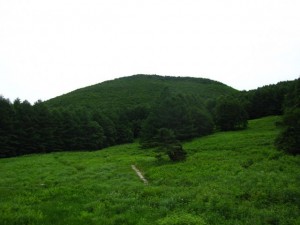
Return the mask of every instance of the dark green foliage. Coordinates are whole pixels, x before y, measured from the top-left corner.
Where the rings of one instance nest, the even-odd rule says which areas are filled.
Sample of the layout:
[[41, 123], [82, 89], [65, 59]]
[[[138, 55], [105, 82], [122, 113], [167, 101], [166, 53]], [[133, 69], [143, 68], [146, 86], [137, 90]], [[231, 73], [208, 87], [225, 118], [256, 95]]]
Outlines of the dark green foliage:
[[187, 96], [179, 95], [172, 95], [169, 89], [165, 89], [162, 93], [156, 104], [152, 109], [149, 116], [146, 120], [142, 129], [141, 142], [142, 146], [147, 147], [155, 146], [155, 138], [158, 134], [160, 129], [164, 128], [172, 130], [177, 140], [186, 140], [194, 137], [201, 136], [211, 133], [213, 129], [213, 124], [212, 120], [204, 108], [192, 98]]
[[15, 150], [18, 151], [18, 155], [21, 154], [25, 154], [38, 152], [35, 143], [34, 145], [32, 144], [37, 142], [38, 136], [37, 132], [35, 132], [35, 128], [34, 113], [33, 109], [31, 105], [28, 101], [24, 101], [22, 102], [18, 99], [14, 101], [13, 105], [15, 113], [14, 128], [14, 135], [15, 139], [13, 145]]
[[[71, 111], [63, 110], [58, 111], [56, 110], [51, 111], [40, 101], [36, 102], [33, 106], [27, 101], [22, 102], [18, 99], [12, 104], [1, 96], [0, 101], [0, 157], [8, 157], [33, 153], [43, 153], [56, 151], [93, 150], [101, 149], [107, 144], [111, 144], [110, 139], [117, 139], [117, 135], [112, 132], [109, 126], [109, 120], [105, 120], [98, 113], [98, 117], [94, 119], [89, 112], [82, 110]], [[103, 122], [106, 130], [98, 123]], [[105, 137], [109, 134], [110, 138]]]
[[61, 121], [60, 125], [59, 125], [61, 129], [59, 130], [61, 131], [60, 136], [62, 140], [62, 149], [67, 150], [79, 150], [79, 147], [75, 147], [77, 146], [77, 140], [79, 137], [79, 125], [76, 120], [75, 115], [74, 113], [67, 111], [63, 111], [61, 114]]
[[161, 151], [162, 152], [166, 153], [172, 161], [182, 161], [186, 159], [186, 152], [183, 148], [179, 141], [177, 140], [173, 131], [169, 129], [165, 128], [162, 128], [158, 130], [157, 135], [153, 138], [154, 144], [158, 147], [159, 155]]
[[46, 106], [40, 101], [39, 101], [34, 104], [33, 108], [34, 116], [34, 129], [36, 134], [36, 138], [35, 142], [36, 146], [36, 151], [39, 152], [48, 152], [55, 148], [54, 139], [54, 123], [52, 115]]
[[300, 79], [298, 79], [297, 82], [292, 90], [287, 94], [285, 104], [286, 109], [283, 118], [283, 129], [282, 131], [277, 138], [275, 142], [277, 148], [283, 150], [288, 153], [293, 154], [300, 154]]
[[5, 157], [9, 155], [14, 155], [16, 154], [13, 148], [12, 143], [14, 139], [14, 129], [13, 131], [14, 125], [14, 114], [13, 107], [9, 100], [5, 99], [1, 96], [0, 97], [0, 157]]
[[290, 88], [287, 93], [285, 99], [284, 105], [286, 109], [296, 109], [300, 107], [300, 78], [291, 83], [291, 84]]
[[140, 137], [140, 133], [142, 128], [142, 124], [147, 117], [148, 117], [149, 113], [150, 110], [148, 106], [140, 105], [127, 109], [125, 112], [128, 123], [129, 121], [129, 126], [130, 126], [133, 133], [134, 138], [136, 138]]
[[117, 133], [115, 125], [111, 119], [102, 113], [101, 113], [98, 111], [94, 111], [92, 116], [92, 120], [96, 121], [103, 129], [103, 147], [106, 147], [111, 146], [116, 144], [116, 139]]
[[[241, 129], [247, 126], [246, 115], [243, 108], [248, 112], [251, 118], [282, 113], [284, 107], [288, 109], [294, 100], [295, 93], [290, 91], [297, 81], [284, 82], [259, 88], [248, 92], [239, 92], [221, 83], [206, 79], [182, 77], [165, 77], [153, 75], [136, 75], [105, 82], [77, 90], [70, 93], [45, 102], [40, 101], [32, 105], [26, 101], [15, 100], [13, 104], [8, 99], [0, 98], [0, 157], [5, 157], [33, 153], [59, 151], [94, 150], [118, 144], [131, 142], [137, 138], [141, 138], [141, 142], [144, 147], [150, 147], [155, 145], [154, 137], [158, 134], [159, 129], [165, 128], [173, 131], [176, 139], [181, 141], [205, 135], [212, 133], [215, 123], [222, 130]], [[298, 138], [298, 132], [293, 121], [293, 127], [285, 124], [285, 139], [282, 137], [278, 143], [284, 143], [286, 139], [290, 143], [297, 143], [290, 140], [294, 135], [293, 141]], [[298, 118], [297, 111], [289, 109], [286, 117]], [[284, 104], [283, 99], [286, 94], [288, 95]], [[222, 96], [223, 101], [216, 101]], [[211, 119], [213, 114], [215, 118], [215, 122]]]
[[125, 113], [121, 113], [117, 122], [116, 127], [117, 136], [116, 139], [116, 143], [119, 144], [132, 142], [134, 138], [134, 134], [133, 133], [127, 116]]
[[118, 109], [129, 109], [141, 105], [152, 105], [159, 96], [162, 91], [167, 87], [175, 94], [184, 93], [188, 95], [198, 96], [202, 100], [213, 99], [223, 95], [238, 93], [238, 91], [219, 82], [207, 79], [186, 77], [175, 77], [152, 75], [135, 75], [133, 76], [125, 77], [101, 83], [73, 91], [67, 94], [48, 100], [45, 104], [52, 108], [64, 108], [84, 107], [92, 111], [100, 109], [108, 115], [112, 112]]
[[92, 149], [90, 150], [96, 149], [94, 150], [102, 148], [103, 144], [104, 134], [103, 128], [95, 121], [88, 121], [83, 127], [84, 142], [83, 142], [87, 150], [88, 149]]
[[214, 124], [211, 114], [207, 112], [205, 108], [201, 106], [196, 106], [194, 105], [189, 107], [191, 107], [191, 116], [193, 119], [193, 125], [196, 129], [196, 136], [202, 136], [210, 134], [213, 132]]
[[186, 151], [185, 151], [180, 143], [175, 143], [171, 145], [170, 145], [167, 150], [167, 153], [169, 157], [172, 161], [182, 161], [186, 159], [186, 155], [187, 155]]
[[53, 124], [53, 138], [54, 147], [49, 151], [73, 150], [95, 150], [103, 148], [104, 144], [104, 131], [102, 126], [98, 122], [93, 119], [91, 115], [82, 110], [78, 110], [74, 112], [64, 111], [59, 112], [57, 111], [52, 112]]
[[[88, 112], [92, 114], [94, 118], [104, 130], [104, 146], [109, 146], [122, 143], [130, 142], [135, 138], [146, 137], [142, 134], [142, 126], [146, 119], [149, 121], [153, 120], [153, 111], [149, 117], [150, 108], [156, 108], [157, 104], [157, 100], [164, 89], [169, 88], [169, 92], [177, 99], [171, 100], [174, 105], [170, 105], [169, 110], [166, 107], [160, 119], [170, 122], [168, 126], [164, 124], [156, 125], [155, 129], [165, 127], [173, 129], [176, 134], [176, 138], [182, 140], [211, 133], [213, 126], [213, 122], [205, 108], [199, 103], [206, 99], [213, 99], [225, 94], [232, 94], [237, 93], [237, 91], [221, 83], [207, 79], [183, 77], [166, 77], [154, 75], [133, 75], [135, 76], [125, 77], [83, 88], [45, 102], [46, 105], [53, 109], [65, 110], [69, 108], [73, 111], [76, 108], [83, 108]], [[151, 136], [155, 135], [157, 130], [151, 132], [152, 128], [148, 127]], [[93, 114], [97, 113], [101, 109], [101, 118]], [[180, 96], [183, 93], [189, 96], [193, 96], [193, 98]], [[163, 104], [168, 104], [167, 99]], [[167, 119], [163, 118], [172, 115]]]
[[77, 138], [75, 140], [76, 145], [73, 147], [79, 150], [95, 150], [99, 149], [103, 147], [104, 133], [103, 128], [99, 124], [98, 122], [93, 120], [90, 114], [88, 113], [84, 110], [80, 110], [76, 112], [74, 120], [76, 123], [77, 128], [73, 130], [75, 131], [73, 135], [73, 136]]
[[215, 111], [215, 119], [216, 125], [220, 130], [225, 131], [233, 130], [244, 129], [247, 127], [247, 119], [248, 117], [246, 112], [243, 106], [237, 99], [230, 97], [223, 97], [225, 98], [220, 98], [217, 103]]
[[264, 86], [257, 89], [246, 92], [242, 92], [241, 94], [238, 94], [240, 100], [241, 98], [247, 103], [246, 107], [250, 119], [259, 118], [271, 115], [279, 115], [283, 114], [284, 108], [285, 95], [291, 90], [294, 85], [295, 81], [288, 81], [284, 82], [280, 82], [277, 84]]
[[284, 129], [283, 130], [276, 140], [276, 144], [278, 148], [278, 149], [283, 150], [288, 153], [296, 155], [296, 154], [300, 154], [300, 109], [297, 109], [290, 112], [288, 112], [284, 115], [284, 119], [283, 121], [284, 125]]
[[1, 97], [0, 102], [0, 139], [1, 157], [7, 157], [35, 153], [43, 153], [57, 151], [97, 150], [101, 148], [118, 144], [132, 142], [134, 137], [138, 137], [143, 120], [147, 117], [148, 113], [147, 109], [142, 106], [132, 108], [122, 111], [116, 111], [110, 114], [110, 118], [100, 111], [91, 111], [85, 108], [74, 108], [73, 110], [63, 109], [58, 109], [50, 110], [43, 102], [39, 101], [32, 105], [27, 101], [21, 102], [18, 98], [12, 105], [10, 101]]
[[158, 147], [159, 152], [165, 152], [172, 161], [183, 161], [186, 157], [186, 153], [178, 140], [185, 140], [211, 133], [213, 129], [213, 122], [209, 115], [196, 98], [188, 96], [178, 95], [173, 95], [167, 87], [161, 94], [151, 111], [142, 128], [141, 144], [143, 148], [152, 147]]

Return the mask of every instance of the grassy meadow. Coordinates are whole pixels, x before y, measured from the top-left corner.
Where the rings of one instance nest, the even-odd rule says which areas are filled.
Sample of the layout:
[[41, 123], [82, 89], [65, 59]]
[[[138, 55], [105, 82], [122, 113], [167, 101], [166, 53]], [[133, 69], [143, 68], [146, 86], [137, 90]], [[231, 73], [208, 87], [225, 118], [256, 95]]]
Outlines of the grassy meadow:
[[[220, 132], [184, 143], [184, 147], [188, 154], [186, 162], [173, 163], [166, 158], [156, 159], [154, 150], [141, 150], [138, 143], [117, 146], [94, 152], [71, 152], [31, 155], [14, 158], [0, 159], [0, 225], [16, 225], [29, 224], [44, 225], [62, 224], [66, 225], [87, 224], [97, 224], [110, 225], [114, 224], [163, 225], [200, 224], [215, 225], [225, 224], [232, 225], [258, 225], [262, 224], [281, 225], [291, 225], [300, 224], [300, 157], [287, 155], [276, 150], [273, 146], [273, 141], [279, 131], [275, 124], [281, 117], [268, 117], [250, 121], [248, 130], [229, 132]], [[143, 173], [149, 184], [145, 185], [131, 168], [132, 164], [136, 165]]]

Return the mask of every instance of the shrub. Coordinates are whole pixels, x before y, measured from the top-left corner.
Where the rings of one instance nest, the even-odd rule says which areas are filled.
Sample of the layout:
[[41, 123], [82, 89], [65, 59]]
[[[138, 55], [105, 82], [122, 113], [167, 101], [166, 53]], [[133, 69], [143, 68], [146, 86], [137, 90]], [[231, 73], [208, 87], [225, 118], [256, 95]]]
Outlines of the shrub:
[[291, 111], [287, 112], [284, 116], [283, 122], [284, 128], [282, 132], [280, 133], [275, 142], [275, 146], [276, 145], [278, 149], [282, 150], [288, 153], [296, 155], [296, 154], [300, 154], [300, 108], [298, 108]]
[[176, 140], [174, 133], [172, 130], [166, 128], [162, 128], [158, 130], [158, 133], [156, 137], [154, 138], [156, 146], [158, 146], [158, 151], [160, 152], [164, 152], [169, 156], [170, 160], [175, 161], [182, 161], [186, 159], [186, 154], [187, 154], [184, 150], [182, 146], [178, 140]]

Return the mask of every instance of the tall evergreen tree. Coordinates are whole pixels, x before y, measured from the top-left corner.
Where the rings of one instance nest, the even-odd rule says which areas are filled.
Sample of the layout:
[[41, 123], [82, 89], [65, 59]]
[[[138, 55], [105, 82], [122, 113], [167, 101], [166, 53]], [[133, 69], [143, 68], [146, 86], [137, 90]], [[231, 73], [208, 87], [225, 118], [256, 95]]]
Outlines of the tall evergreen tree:
[[52, 112], [51, 110], [51, 117], [53, 134], [53, 138], [51, 142], [52, 146], [53, 146], [51, 150], [52, 151], [58, 151], [67, 150], [63, 148], [65, 147], [64, 146], [63, 133], [64, 135], [63, 126], [63, 116], [61, 111], [57, 110], [53, 110]]
[[78, 135], [79, 129], [79, 124], [77, 119], [76, 118], [76, 114], [69, 111], [63, 111], [61, 117], [62, 115], [61, 132], [59, 135], [60, 135], [63, 142], [62, 146], [63, 150], [67, 150], [72, 151], [77, 150], [81, 150], [78, 144], [78, 140], [79, 134]]
[[142, 128], [142, 124], [144, 120], [148, 117], [149, 113], [149, 107], [143, 105], [140, 105], [133, 107], [126, 110], [126, 114], [132, 130], [134, 138], [136, 138], [140, 137], [140, 133]]
[[115, 125], [111, 119], [104, 114], [99, 111], [94, 111], [92, 116], [93, 120], [97, 122], [103, 129], [103, 141], [102, 146], [105, 147], [111, 146], [116, 144], [117, 134], [116, 128]]
[[14, 135], [13, 131], [14, 119], [14, 111], [11, 103], [8, 99], [4, 99], [1, 95], [0, 97], [0, 158], [3, 157], [13, 156], [17, 154], [16, 153], [13, 147], [13, 141]]
[[119, 144], [125, 143], [129, 143], [133, 141], [134, 140], [134, 136], [130, 123], [126, 114], [126, 112], [121, 112], [117, 121], [116, 126], [116, 134], [117, 134], [116, 138], [116, 142]]
[[189, 97], [181, 95], [172, 95], [169, 89], [165, 89], [162, 93], [156, 104], [153, 107], [150, 113], [143, 126], [142, 131], [141, 142], [143, 147], [152, 146], [154, 143], [153, 138], [156, 137], [160, 129], [168, 129], [173, 131], [176, 139], [179, 140], [185, 140], [210, 133], [212, 130], [213, 124], [208, 121], [212, 121], [208, 115], [209, 114], [204, 113], [204, 109], [203, 109], [193, 102]]
[[162, 128], [158, 130], [157, 134], [154, 138], [154, 142], [155, 141], [159, 151], [158, 156], [160, 156], [160, 153], [163, 152], [168, 155], [169, 159], [173, 161], [182, 161], [186, 159], [187, 152], [186, 154], [186, 152], [183, 148], [180, 142], [177, 140], [173, 131], [169, 129], [165, 128]]
[[283, 118], [283, 129], [282, 131], [277, 138], [275, 142], [276, 146], [280, 149], [283, 150], [288, 153], [293, 154], [300, 154], [300, 80], [299, 78], [295, 84], [295, 85], [287, 95], [286, 97], [285, 106], [285, 112]]
[[26, 100], [22, 102], [18, 99], [16, 99], [13, 104], [14, 109], [15, 111], [14, 136], [15, 138], [14, 143], [14, 147], [18, 155], [33, 153], [39, 152], [38, 151], [36, 144], [36, 140], [38, 139], [38, 135], [35, 129], [35, 121], [33, 108], [31, 104], [27, 101]]
[[224, 131], [241, 129], [245, 129], [247, 126], [247, 119], [248, 117], [246, 112], [242, 104], [236, 99], [228, 96], [229, 97], [224, 97], [219, 99], [216, 106], [215, 113], [215, 120], [216, 124], [219, 129]]
[[46, 106], [42, 101], [39, 101], [34, 104], [33, 108], [34, 118], [35, 119], [34, 124], [35, 134], [36, 132], [35, 138], [36, 136], [35, 144], [38, 152], [46, 152], [53, 151], [55, 146], [54, 143], [54, 127], [52, 117], [50, 112]]
[[86, 112], [86, 110], [82, 109], [76, 111], [76, 118], [78, 126], [78, 128], [76, 132], [75, 131], [77, 148], [83, 150], [95, 150], [99, 149], [103, 147], [104, 132], [102, 127], [101, 127], [97, 121], [93, 120], [93, 118], [91, 114]]

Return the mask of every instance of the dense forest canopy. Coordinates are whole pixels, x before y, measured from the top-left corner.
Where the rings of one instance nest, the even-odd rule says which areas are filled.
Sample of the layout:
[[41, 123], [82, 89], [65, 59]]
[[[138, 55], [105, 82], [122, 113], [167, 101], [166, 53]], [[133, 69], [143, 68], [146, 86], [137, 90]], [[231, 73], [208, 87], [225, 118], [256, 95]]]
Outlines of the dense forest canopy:
[[291, 89], [288, 92], [285, 98], [283, 121], [282, 123], [283, 129], [281, 133], [277, 138], [276, 143], [277, 148], [289, 153], [294, 154], [300, 154], [300, 79], [298, 79], [293, 85]]
[[139, 105], [149, 105], [153, 104], [165, 88], [169, 88], [172, 93], [177, 94], [182, 93], [188, 95], [193, 95], [198, 97], [202, 100], [213, 99], [223, 95], [238, 93], [238, 91], [219, 82], [201, 78], [183, 77], [175, 77], [152, 75], [135, 75], [105, 82], [79, 89], [64, 95], [46, 101], [45, 104], [52, 108], [65, 108], [84, 107], [90, 109], [95, 109], [104, 111], [109, 113], [113, 110], [133, 107]]
[[[118, 144], [131, 142], [135, 139], [140, 138], [142, 146], [157, 146], [157, 140], [163, 140], [162, 134], [166, 134], [174, 143], [209, 134], [216, 130], [228, 130], [245, 129], [247, 125], [247, 119], [257, 118], [265, 116], [287, 114], [292, 111], [294, 116], [299, 110], [299, 93], [297, 84], [300, 80], [281, 82], [275, 85], [270, 85], [249, 91], [238, 91], [219, 82], [197, 78], [165, 77], [154, 75], [137, 75], [106, 82], [80, 89], [65, 95], [43, 102], [39, 101], [32, 105], [27, 101], [21, 101], [17, 99], [13, 102], [0, 96], [0, 157], [6, 157], [34, 153], [61, 151], [95, 150]], [[299, 137], [298, 131], [293, 133], [295, 137]], [[285, 122], [287, 128], [289, 123]]]

